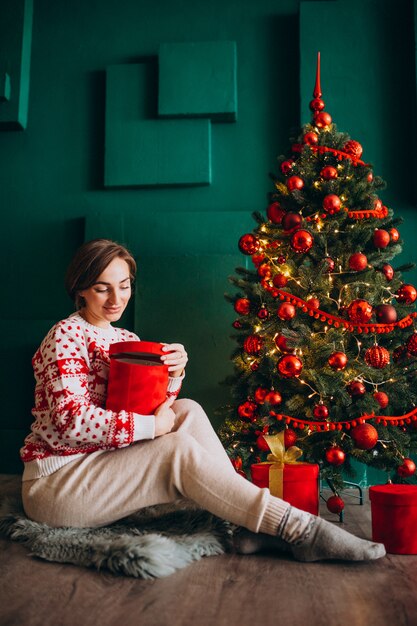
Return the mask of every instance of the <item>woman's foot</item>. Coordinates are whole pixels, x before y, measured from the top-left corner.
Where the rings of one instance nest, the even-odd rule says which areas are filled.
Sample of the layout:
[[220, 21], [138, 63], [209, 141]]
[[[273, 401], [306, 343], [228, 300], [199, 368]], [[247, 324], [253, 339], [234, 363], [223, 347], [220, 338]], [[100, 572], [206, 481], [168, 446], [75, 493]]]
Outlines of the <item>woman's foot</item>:
[[233, 534], [233, 546], [237, 553], [246, 555], [266, 551], [274, 551], [291, 554], [297, 561], [310, 562], [324, 560], [335, 560], [358, 561], [374, 560], [383, 557], [386, 553], [384, 545], [361, 539], [355, 536], [334, 524], [290, 506], [279, 528], [277, 537], [260, 533], [254, 533], [244, 528], [238, 528]]
[[336, 560], [359, 561], [373, 560], [383, 557], [386, 553], [384, 545], [361, 539], [355, 536], [332, 523], [299, 510], [291, 506], [279, 529], [279, 539], [289, 542], [292, 554], [296, 560], [307, 562], [322, 560]]

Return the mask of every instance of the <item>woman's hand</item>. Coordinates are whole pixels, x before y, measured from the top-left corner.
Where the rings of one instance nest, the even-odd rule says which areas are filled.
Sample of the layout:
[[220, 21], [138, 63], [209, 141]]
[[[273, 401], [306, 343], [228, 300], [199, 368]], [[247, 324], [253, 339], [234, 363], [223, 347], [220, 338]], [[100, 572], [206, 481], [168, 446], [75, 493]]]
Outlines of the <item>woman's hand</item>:
[[175, 377], [181, 376], [188, 361], [188, 357], [184, 347], [182, 344], [173, 343], [175, 344], [164, 344], [162, 350], [168, 354], [160, 357], [164, 364], [168, 366], [168, 371], [170, 376]]
[[171, 407], [176, 398], [172, 397], [166, 400], [160, 405], [159, 405], [155, 411], [155, 437], [170, 433], [174, 425], [175, 419], [175, 414]]

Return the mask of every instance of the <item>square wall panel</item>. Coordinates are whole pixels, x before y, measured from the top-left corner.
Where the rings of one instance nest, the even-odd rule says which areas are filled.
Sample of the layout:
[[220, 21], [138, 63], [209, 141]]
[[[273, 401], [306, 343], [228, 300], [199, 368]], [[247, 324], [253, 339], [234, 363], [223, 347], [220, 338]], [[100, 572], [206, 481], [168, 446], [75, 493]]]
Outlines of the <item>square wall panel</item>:
[[107, 71], [106, 91], [105, 144], [105, 172], [104, 181], [106, 187], [165, 186], [205, 185], [211, 183], [211, 130], [210, 121], [206, 119], [178, 120], [168, 120], [150, 119], [147, 113], [147, 103], [151, 97], [149, 82], [149, 63], [110, 66]]
[[206, 117], [219, 121], [235, 121], [237, 114], [237, 59], [235, 42], [221, 41], [213, 42], [162, 44], [159, 49], [159, 116], [188, 117]]
[[0, 129], [9, 130], [21, 130], [26, 128], [28, 112], [30, 67], [33, 11], [33, 0], [2, 0], [0, 8], [0, 39], [1, 43], [0, 54]]

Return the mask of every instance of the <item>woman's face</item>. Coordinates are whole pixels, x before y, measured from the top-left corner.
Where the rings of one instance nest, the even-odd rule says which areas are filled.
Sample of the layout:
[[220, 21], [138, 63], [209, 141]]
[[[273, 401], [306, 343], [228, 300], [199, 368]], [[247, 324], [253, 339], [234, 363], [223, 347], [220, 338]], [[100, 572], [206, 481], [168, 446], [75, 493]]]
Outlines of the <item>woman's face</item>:
[[129, 267], [126, 261], [116, 256], [100, 275], [95, 283], [87, 289], [80, 291], [79, 295], [83, 297], [85, 301], [85, 306], [80, 310], [86, 321], [94, 325], [105, 328], [109, 326], [110, 322], [114, 322], [120, 319], [126, 307], [131, 296], [131, 287]]

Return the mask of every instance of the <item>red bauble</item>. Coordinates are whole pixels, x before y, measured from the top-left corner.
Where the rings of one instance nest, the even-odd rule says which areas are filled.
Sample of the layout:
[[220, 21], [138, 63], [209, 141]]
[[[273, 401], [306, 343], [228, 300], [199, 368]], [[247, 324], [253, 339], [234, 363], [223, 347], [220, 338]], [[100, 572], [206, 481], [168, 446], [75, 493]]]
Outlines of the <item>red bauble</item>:
[[414, 356], [417, 355], [417, 334], [416, 332], [411, 335], [408, 338], [406, 342], [407, 351], [410, 355]]
[[255, 361], [251, 364], [251, 366], [250, 367], [252, 371], [255, 371], [259, 369], [259, 363]]
[[401, 345], [394, 349], [394, 350], [392, 354], [394, 363], [398, 363], [405, 358], [407, 354], [407, 350], [405, 346]]
[[253, 264], [257, 267], [263, 262], [266, 257], [265, 258], [265, 254], [261, 253], [256, 254], [256, 253], [251, 256]]
[[263, 338], [258, 335], [249, 335], [245, 340], [243, 346], [246, 353], [250, 355], [258, 355], [263, 347]]
[[373, 180], [373, 173], [371, 172], [369, 172], [367, 176], [367, 180], [370, 184]]
[[274, 406], [279, 405], [282, 401], [282, 397], [281, 395], [278, 391], [272, 390], [266, 395], [265, 401]]
[[392, 242], [394, 242], [394, 243], [398, 241], [400, 237], [400, 234], [398, 230], [394, 228], [392, 228], [389, 230], [389, 234]]
[[255, 412], [257, 408], [257, 404], [251, 401], [246, 401], [238, 406], [238, 414], [241, 419], [247, 419], [252, 420], [254, 417]]
[[351, 255], [348, 262], [349, 264], [350, 269], [354, 270], [355, 271], [361, 271], [367, 268], [368, 264], [368, 260], [365, 254], [358, 252]]
[[299, 377], [301, 373], [303, 366], [301, 360], [297, 357], [293, 355], [287, 355], [280, 358], [277, 364], [277, 368], [279, 372], [282, 376], [286, 378], [290, 378]]
[[310, 232], [305, 230], [300, 229], [293, 233], [290, 240], [290, 244], [293, 250], [298, 253], [306, 253], [313, 247], [314, 239]]
[[325, 105], [324, 101], [322, 99], [318, 98], [314, 98], [314, 99], [310, 101], [309, 105], [311, 110], [314, 111], [320, 111], [324, 109]]
[[244, 234], [240, 239], [238, 245], [241, 252], [247, 255], [252, 255], [258, 251], [260, 246], [260, 242], [255, 235], [248, 233], [250, 234]]
[[373, 313], [373, 309], [371, 305], [366, 301], [361, 299], [356, 299], [348, 306], [347, 311], [348, 316], [351, 321], [355, 323], [367, 323], [371, 318]]
[[344, 151], [352, 156], [356, 159], [360, 159], [361, 156], [363, 152], [363, 149], [360, 143], [354, 140], [350, 140], [345, 144], [344, 149]]
[[275, 287], [279, 288], [283, 287], [287, 284], [288, 280], [288, 279], [284, 274], [278, 273], [276, 274], [275, 274], [272, 280], [273, 283]]
[[378, 305], [375, 309], [376, 318], [379, 323], [386, 324], [391, 324], [396, 322], [398, 318], [397, 312], [396, 308], [392, 305], [386, 304], [381, 304], [383, 305]]
[[335, 445], [331, 447], [326, 450], [325, 455], [326, 461], [330, 464], [334, 466], [338, 466], [342, 465], [345, 461], [346, 456], [344, 451], [340, 447]]
[[291, 191], [297, 190], [301, 190], [302, 189], [304, 185], [304, 180], [297, 176], [292, 176], [287, 179], [287, 188]]
[[282, 264], [281, 265], [286, 263], [286, 257], [283, 255], [279, 255], [281, 256], [278, 256], [277, 260], [278, 264]]
[[373, 448], [376, 444], [378, 440], [378, 432], [372, 425], [367, 423], [363, 423], [353, 428], [350, 433], [354, 441], [355, 445], [358, 449], [365, 450], [369, 450]]
[[364, 384], [360, 381], [356, 380], [353, 380], [347, 387], [348, 392], [351, 396], [355, 397], [359, 397], [365, 394], [366, 392], [366, 388]]
[[338, 173], [337, 169], [331, 166], [326, 166], [321, 170], [320, 174], [325, 180], [329, 180], [334, 179], [338, 177]]
[[386, 367], [390, 361], [390, 352], [385, 348], [377, 345], [369, 348], [365, 351], [364, 359], [367, 364], [372, 367], [378, 369], [382, 369]]
[[327, 509], [332, 513], [336, 514], [340, 514], [343, 510], [345, 506], [345, 504], [343, 500], [340, 496], [332, 495], [334, 496], [329, 497], [326, 503]]
[[329, 194], [324, 197], [322, 205], [325, 211], [331, 215], [336, 213], [340, 211], [341, 203], [340, 197], [335, 194]]
[[311, 297], [307, 299], [308, 304], [312, 307], [312, 308], [317, 309], [320, 307], [320, 302], [318, 298], [314, 297]]
[[291, 212], [287, 212], [282, 219], [282, 226], [285, 232], [290, 232], [295, 230], [301, 227], [303, 217], [299, 213]]
[[236, 300], [234, 304], [234, 308], [237, 313], [241, 315], [248, 315], [250, 311], [250, 300], [246, 298], [240, 298]]
[[384, 392], [380, 391], [378, 391], [373, 394], [373, 397], [380, 407], [383, 409], [389, 404], [389, 399], [388, 395]]
[[262, 308], [258, 311], [257, 316], [260, 320], [264, 320], [268, 318], [269, 317], [269, 313], [266, 307], [260, 307]]
[[331, 369], [339, 370], [343, 370], [346, 366], [348, 361], [347, 357], [345, 353], [338, 351], [340, 352], [336, 352], [332, 353], [328, 359], [329, 366], [333, 368]]
[[296, 313], [296, 309], [295, 306], [289, 303], [285, 302], [284, 302], [279, 305], [279, 306], [277, 310], [277, 314], [280, 319], [285, 320], [289, 320], [295, 317]]
[[286, 428], [284, 432], [284, 445], [286, 449], [290, 448], [296, 444], [298, 438], [296, 433], [293, 429], [289, 428]]
[[270, 449], [266, 441], [263, 436], [264, 435], [259, 435], [256, 441], [256, 444], [259, 450], [260, 449], [262, 451], [269, 451]]
[[325, 269], [326, 272], [330, 273], [334, 271], [335, 265], [335, 261], [330, 257], [325, 257], [324, 260], [326, 262], [327, 266]]
[[332, 122], [332, 118], [330, 114], [324, 111], [320, 111], [322, 112], [316, 112], [314, 115], [314, 124], [319, 128], [323, 128], [329, 126]]
[[318, 141], [318, 135], [314, 132], [308, 132], [304, 134], [303, 139], [303, 143], [310, 145], [317, 145]]
[[269, 220], [273, 223], [277, 224], [281, 223], [281, 221], [284, 215], [285, 215], [285, 211], [281, 206], [279, 202], [273, 202], [268, 206], [267, 211], [267, 216]]
[[264, 277], [262, 278], [268, 279], [271, 277], [272, 269], [271, 271], [271, 266], [267, 263], [262, 263], [258, 268], [257, 272], [259, 276]]
[[255, 390], [254, 394], [254, 398], [258, 404], [263, 404], [267, 395], [269, 392], [268, 388], [259, 387]]
[[402, 465], [400, 465], [397, 469], [397, 473], [398, 473], [400, 477], [405, 478], [412, 476], [415, 472], [416, 470], [416, 466], [412, 459], [408, 458], [404, 458], [403, 461]]
[[329, 414], [329, 410], [327, 406], [322, 403], [318, 403], [320, 404], [315, 405], [313, 409], [313, 416], [317, 419], [325, 419], [327, 418]]
[[294, 161], [292, 160], [286, 160], [282, 162], [280, 167], [283, 174], [286, 175], [289, 173], [292, 168], [294, 164]]
[[403, 284], [396, 292], [398, 302], [406, 304], [413, 304], [417, 297], [417, 291], [415, 287], [410, 284]]
[[387, 280], [387, 281], [391, 281], [394, 275], [394, 270], [391, 265], [387, 264], [384, 264], [382, 268], [382, 272], [383, 272]]
[[236, 329], [240, 329], [242, 328], [242, 324], [241, 323], [239, 320], [235, 320], [232, 324], [232, 326]]
[[275, 338], [275, 343], [278, 348], [283, 352], [288, 353], [293, 351], [293, 349], [288, 347], [287, 343], [287, 339], [285, 336], [281, 335], [277, 335]]
[[390, 236], [388, 232], [386, 230], [382, 229], [376, 229], [374, 232], [373, 238], [373, 242], [376, 248], [385, 248], [389, 245], [390, 241]]

